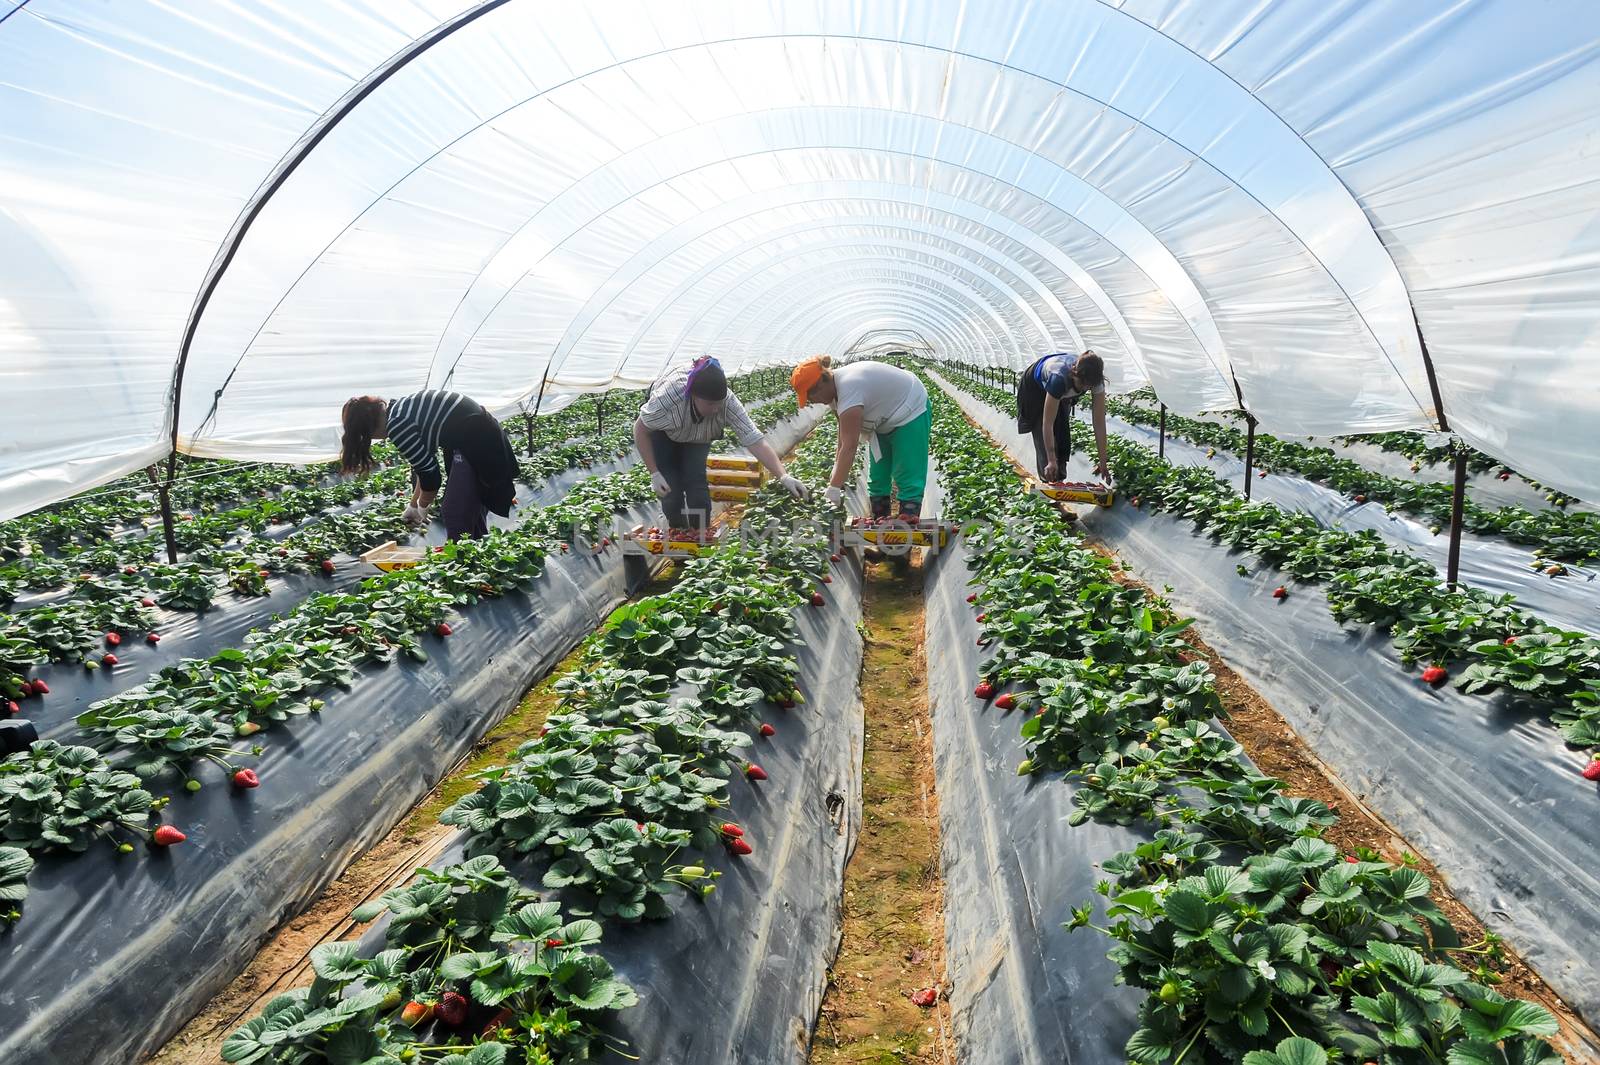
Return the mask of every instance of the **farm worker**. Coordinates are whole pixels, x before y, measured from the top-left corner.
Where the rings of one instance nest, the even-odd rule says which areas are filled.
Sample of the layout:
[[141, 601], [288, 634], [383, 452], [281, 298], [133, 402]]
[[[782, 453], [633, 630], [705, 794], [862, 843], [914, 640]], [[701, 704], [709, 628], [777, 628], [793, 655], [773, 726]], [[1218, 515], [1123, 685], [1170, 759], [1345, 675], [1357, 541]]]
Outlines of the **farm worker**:
[[441, 513], [450, 540], [486, 535], [488, 510], [506, 517], [514, 500], [515, 453], [500, 423], [474, 400], [454, 392], [426, 390], [391, 401], [368, 395], [349, 399], [343, 407], [341, 469], [346, 475], [370, 472], [373, 466], [371, 441], [388, 438], [412, 467], [411, 499], [403, 517], [411, 524], [423, 525], [443, 480], [439, 455], [443, 451], [449, 474]]
[[873, 519], [889, 517], [892, 490], [899, 498], [901, 520], [915, 523], [920, 517], [930, 453], [931, 406], [925, 386], [916, 375], [886, 363], [865, 360], [834, 369], [827, 355], [804, 360], [790, 375], [801, 408], [810, 403], [826, 404], [834, 410], [839, 424], [835, 464], [825, 496], [830, 503], [838, 504], [863, 434], [869, 442], [869, 499]]
[[1085, 392], [1092, 395], [1092, 417], [1099, 460], [1094, 472], [1103, 480], [1109, 480], [1110, 474], [1107, 453], [1104, 370], [1102, 359], [1091, 350], [1077, 356], [1061, 353], [1044, 356], [1022, 371], [1017, 384], [1018, 432], [1032, 434], [1036, 453], [1037, 471], [1042, 481], [1051, 482], [1061, 481], [1064, 462], [1062, 456], [1070, 450], [1068, 411]]
[[662, 500], [663, 513], [670, 529], [705, 528], [712, 507], [706, 466], [711, 445], [730, 427], [740, 445], [748, 449], [794, 497], [801, 497], [805, 490], [800, 480], [788, 475], [780, 458], [752, 421], [737, 396], [730, 391], [724, 371], [715, 357], [705, 356], [666, 373], [653, 384], [632, 428], [636, 447], [646, 468], [650, 471], [653, 489]]

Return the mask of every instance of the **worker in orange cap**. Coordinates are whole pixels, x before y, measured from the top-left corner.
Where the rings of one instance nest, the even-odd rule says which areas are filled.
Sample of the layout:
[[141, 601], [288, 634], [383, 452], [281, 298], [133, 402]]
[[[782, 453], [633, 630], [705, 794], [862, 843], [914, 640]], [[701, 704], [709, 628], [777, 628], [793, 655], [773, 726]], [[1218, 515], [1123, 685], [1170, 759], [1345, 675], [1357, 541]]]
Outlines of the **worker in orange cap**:
[[931, 406], [925, 386], [914, 374], [886, 363], [865, 360], [834, 369], [828, 356], [816, 356], [801, 363], [790, 375], [801, 408], [810, 403], [826, 404], [835, 411], [839, 425], [836, 460], [825, 498], [836, 505], [840, 500], [862, 435], [867, 435], [871, 456], [868, 487], [872, 518], [881, 520], [890, 516], [891, 491], [899, 497], [901, 520], [914, 523], [919, 520], [928, 471]]

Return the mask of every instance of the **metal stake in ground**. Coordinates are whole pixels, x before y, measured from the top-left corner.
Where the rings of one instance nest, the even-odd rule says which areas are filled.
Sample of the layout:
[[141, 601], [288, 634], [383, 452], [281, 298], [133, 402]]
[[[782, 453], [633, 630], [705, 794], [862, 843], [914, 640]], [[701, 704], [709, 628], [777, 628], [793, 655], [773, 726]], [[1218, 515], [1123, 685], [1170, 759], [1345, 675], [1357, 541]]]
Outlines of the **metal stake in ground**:
[[1164, 403], [1160, 405], [1159, 420], [1158, 457], [1164, 459], [1164, 450], [1166, 431], [1166, 419], [1167, 409]]
[[1246, 500], [1250, 500], [1252, 493], [1253, 475], [1253, 458], [1256, 427], [1257, 423], [1255, 417], [1246, 411], [1247, 431], [1243, 495]]
[[1458, 582], [1461, 542], [1467, 473], [1467, 455], [1465, 447], [1458, 442], [1455, 446], [1454, 483], [1452, 501], [1450, 535], [1447, 564], [1447, 585], [1454, 590]]

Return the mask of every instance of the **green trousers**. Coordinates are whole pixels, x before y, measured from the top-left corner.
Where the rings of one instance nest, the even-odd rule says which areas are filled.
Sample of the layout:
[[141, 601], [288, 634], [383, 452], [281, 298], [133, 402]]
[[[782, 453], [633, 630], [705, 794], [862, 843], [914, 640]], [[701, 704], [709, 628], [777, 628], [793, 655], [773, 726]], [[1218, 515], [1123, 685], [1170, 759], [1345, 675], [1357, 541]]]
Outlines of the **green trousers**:
[[877, 433], [878, 453], [870, 460], [868, 494], [872, 497], [889, 497], [893, 485], [901, 503], [920, 504], [925, 491], [930, 453], [931, 405], [918, 417], [886, 433]]

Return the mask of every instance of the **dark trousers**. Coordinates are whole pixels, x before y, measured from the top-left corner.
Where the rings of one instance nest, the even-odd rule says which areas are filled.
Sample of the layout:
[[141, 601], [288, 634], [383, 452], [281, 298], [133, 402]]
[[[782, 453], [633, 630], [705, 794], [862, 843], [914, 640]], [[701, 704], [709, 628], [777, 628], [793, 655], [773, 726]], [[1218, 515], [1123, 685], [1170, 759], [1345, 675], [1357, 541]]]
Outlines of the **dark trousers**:
[[[1036, 472], [1041, 479], [1045, 479], [1046, 456], [1043, 419], [1045, 392], [1033, 377], [1030, 369], [1024, 370], [1017, 389], [1018, 419], [1019, 431], [1031, 433], [1036, 453]], [[1064, 400], [1058, 408], [1053, 428], [1058, 465], [1063, 468], [1071, 455], [1070, 420], [1071, 405]]]
[[488, 530], [486, 520], [488, 509], [481, 499], [478, 477], [472, 465], [458, 452], [453, 452], [441, 507], [441, 516], [445, 524], [448, 538], [453, 541], [463, 537], [472, 538], [486, 535]]
[[651, 442], [658, 470], [666, 480], [671, 490], [662, 501], [663, 514], [670, 528], [703, 528], [709, 524], [711, 509], [710, 490], [707, 477], [707, 463], [710, 447], [708, 443], [681, 443], [671, 440], [663, 430], [652, 431]]

